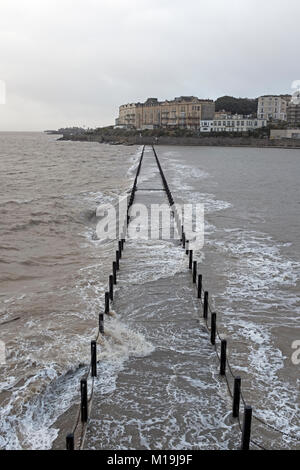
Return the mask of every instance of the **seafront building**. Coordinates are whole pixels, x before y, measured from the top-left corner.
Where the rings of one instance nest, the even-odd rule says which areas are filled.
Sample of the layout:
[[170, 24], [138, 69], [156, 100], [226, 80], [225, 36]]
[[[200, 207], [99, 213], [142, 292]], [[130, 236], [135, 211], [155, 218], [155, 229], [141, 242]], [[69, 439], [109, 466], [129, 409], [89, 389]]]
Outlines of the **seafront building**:
[[170, 128], [199, 129], [201, 120], [214, 118], [215, 108], [214, 100], [202, 99], [192, 96], [182, 96], [170, 101], [160, 101], [156, 98], [149, 98], [143, 103], [134, 103], [121, 105], [119, 109], [119, 116], [116, 120], [116, 128], [129, 128], [143, 130], [143, 129]]
[[267, 119], [261, 119], [245, 117], [241, 115], [230, 115], [222, 114], [224, 115], [217, 114], [218, 117], [213, 120], [201, 120], [200, 125], [200, 132], [246, 132], [267, 126]]
[[232, 113], [228, 112], [227, 112], [224, 110], [220, 111], [215, 112], [214, 116], [214, 120], [227, 119], [227, 117], [233, 116], [232, 115]]
[[288, 107], [287, 110], [287, 120], [290, 125], [295, 125], [299, 126], [300, 124], [300, 104], [295, 104], [291, 102]]
[[267, 125], [269, 121], [288, 121], [292, 126], [296, 127], [300, 125], [300, 105], [292, 103], [292, 95], [265, 95], [258, 98], [257, 119], [251, 116], [233, 115], [224, 111], [215, 112], [215, 104], [213, 100], [207, 99], [202, 99], [192, 96], [182, 96], [169, 100], [160, 101], [156, 98], [149, 98], [144, 102], [130, 103], [119, 106], [119, 115], [116, 121], [115, 128], [135, 129], [139, 130], [160, 128], [169, 129], [176, 128], [196, 130], [202, 132], [245, 132], [268, 126]]
[[289, 95], [266, 95], [258, 98], [257, 118], [262, 119], [280, 121], [287, 121], [287, 109], [292, 97]]

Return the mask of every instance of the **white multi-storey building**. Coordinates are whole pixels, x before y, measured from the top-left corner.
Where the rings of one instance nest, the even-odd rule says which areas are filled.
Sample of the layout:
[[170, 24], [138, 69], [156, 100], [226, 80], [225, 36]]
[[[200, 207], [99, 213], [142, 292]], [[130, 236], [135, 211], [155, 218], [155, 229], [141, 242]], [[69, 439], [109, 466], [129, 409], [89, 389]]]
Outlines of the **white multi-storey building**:
[[257, 117], [261, 119], [271, 120], [276, 120], [287, 121], [287, 109], [288, 105], [291, 100], [291, 95], [281, 95], [277, 96], [269, 95], [265, 95], [267, 96], [262, 96], [258, 98], [258, 102]]
[[246, 132], [267, 126], [267, 119], [255, 119], [239, 115], [225, 116], [222, 119], [220, 118], [212, 120], [201, 120], [200, 125], [200, 132]]

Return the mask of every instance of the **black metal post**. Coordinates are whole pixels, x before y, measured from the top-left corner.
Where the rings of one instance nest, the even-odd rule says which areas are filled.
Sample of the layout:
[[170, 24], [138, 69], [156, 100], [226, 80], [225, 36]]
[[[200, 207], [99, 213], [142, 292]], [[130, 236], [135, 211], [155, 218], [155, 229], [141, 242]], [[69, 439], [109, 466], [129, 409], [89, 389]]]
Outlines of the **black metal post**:
[[86, 379], [82, 379], [81, 382], [81, 419], [82, 423], [86, 423], [88, 419], [88, 409], [87, 390], [87, 381]]
[[240, 403], [241, 387], [241, 377], [237, 376], [234, 380], [233, 400], [233, 410], [232, 415], [234, 418], [238, 418], [239, 416]]
[[66, 450], [71, 450], [71, 451], [75, 449], [74, 442], [74, 435], [75, 434], [71, 433], [66, 436]]
[[113, 275], [114, 283], [116, 286], [117, 282], [117, 264], [114, 260], [113, 265]]
[[203, 312], [203, 318], [207, 319], [208, 315], [208, 298], [209, 294], [206, 290], [204, 293], [204, 297]]
[[221, 350], [220, 367], [220, 375], [224, 376], [226, 372], [226, 359], [227, 345], [227, 341], [225, 340], [221, 340]]
[[103, 336], [104, 332], [104, 316], [103, 314], [99, 314], [99, 331]]
[[189, 269], [192, 270], [193, 260], [193, 250], [189, 250]]
[[120, 255], [118, 249], [116, 252], [116, 267], [118, 271], [120, 267], [119, 263], [120, 257]]
[[193, 264], [193, 283], [196, 284], [197, 278], [197, 261], [194, 261]]
[[214, 345], [215, 345], [216, 333], [216, 313], [212, 313], [211, 316], [211, 344]]
[[246, 405], [244, 409], [244, 415], [242, 431], [242, 441], [241, 450], [249, 450], [250, 446], [251, 431], [252, 411], [252, 407], [247, 405]]
[[113, 301], [114, 297], [114, 277], [115, 276], [111, 275], [109, 277], [109, 296], [111, 301]]
[[200, 273], [198, 276], [197, 294], [198, 299], [201, 299], [202, 297], [202, 276]]
[[109, 306], [109, 292], [106, 292], [105, 295], [105, 314], [109, 314], [110, 309]]
[[189, 240], [187, 240], [185, 241], [186, 255], [190, 254], [189, 253]]
[[118, 243], [119, 250], [120, 260], [122, 257], [122, 243], [120, 240]]
[[91, 376], [93, 377], [97, 377], [97, 348], [96, 341], [92, 341], [91, 344]]
[[183, 233], [182, 241], [182, 245], [185, 250], [186, 241], [185, 237], [185, 233]]

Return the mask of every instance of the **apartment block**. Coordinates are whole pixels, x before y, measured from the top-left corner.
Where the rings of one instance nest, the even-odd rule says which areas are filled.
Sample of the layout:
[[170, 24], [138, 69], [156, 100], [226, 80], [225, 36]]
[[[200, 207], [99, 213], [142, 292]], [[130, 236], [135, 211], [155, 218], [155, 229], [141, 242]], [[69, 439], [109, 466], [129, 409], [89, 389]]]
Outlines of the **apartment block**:
[[296, 104], [290, 103], [287, 109], [287, 120], [289, 124], [294, 125], [300, 125], [300, 104]]
[[202, 120], [200, 124], [200, 132], [246, 132], [267, 126], [267, 119], [254, 119], [240, 115], [224, 115], [220, 118], [212, 120]]
[[199, 129], [200, 121], [204, 119], [213, 119], [215, 111], [215, 103], [211, 100], [206, 100], [191, 96], [182, 96], [170, 101], [160, 101], [156, 98], [149, 98], [143, 103], [133, 103], [120, 106], [119, 111], [119, 116], [116, 122], [116, 127], [120, 127], [140, 129], [169, 128], [175, 127], [191, 129]]
[[288, 120], [287, 119], [287, 107], [291, 100], [291, 95], [277, 95], [279, 96], [271, 95], [266, 95], [258, 98], [258, 102], [257, 117], [260, 119], [284, 121]]

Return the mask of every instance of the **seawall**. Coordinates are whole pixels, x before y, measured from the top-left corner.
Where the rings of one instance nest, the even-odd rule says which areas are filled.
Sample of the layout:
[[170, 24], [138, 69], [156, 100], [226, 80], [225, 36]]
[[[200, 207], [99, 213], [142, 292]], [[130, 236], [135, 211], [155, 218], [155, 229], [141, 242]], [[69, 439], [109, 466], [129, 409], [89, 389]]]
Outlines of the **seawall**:
[[282, 148], [300, 149], [300, 139], [288, 139], [274, 140], [249, 137], [226, 137], [222, 136], [218, 137], [186, 137], [164, 136], [156, 137], [150, 136], [130, 135], [126, 136], [122, 135], [79, 134], [75, 135], [65, 134], [58, 140], [88, 141], [93, 142], [106, 143], [114, 145], [168, 145], [191, 146], [212, 146], [233, 147]]

